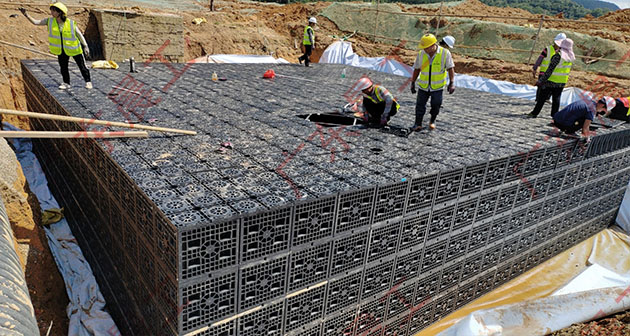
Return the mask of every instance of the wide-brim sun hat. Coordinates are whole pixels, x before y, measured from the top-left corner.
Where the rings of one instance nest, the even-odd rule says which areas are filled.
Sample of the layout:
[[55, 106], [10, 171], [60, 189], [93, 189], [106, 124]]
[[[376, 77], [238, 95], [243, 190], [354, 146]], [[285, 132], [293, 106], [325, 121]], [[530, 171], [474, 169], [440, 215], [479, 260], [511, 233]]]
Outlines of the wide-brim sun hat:
[[573, 62], [575, 59], [575, 55], [573, 51], [573, 42], [571, 39], [567, 38], [567, 39], [563, 40], [560, 46], [560, 48], [561, 58], [565, 61], [569, 62]]

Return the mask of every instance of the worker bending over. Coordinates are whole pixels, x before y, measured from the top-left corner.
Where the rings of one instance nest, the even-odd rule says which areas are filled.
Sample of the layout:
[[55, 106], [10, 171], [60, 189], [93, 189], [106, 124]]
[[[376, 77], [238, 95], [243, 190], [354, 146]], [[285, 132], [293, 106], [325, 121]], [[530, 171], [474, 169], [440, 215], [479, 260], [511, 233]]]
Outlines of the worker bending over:
[[57, 55], [63, 80], [63, 82], [58, 88], [62, 90], [70, 88], [70, 76], [68, 67], [69, 61], [69, 57], [73, 57], [86, 83], [85, 87], [88, 89], [92, 88], [90, 73], [85, 64], [85, 60], [83, 54], [84, 50], [89, 57], [89, 49], [84, 37], [76, 24], [73, 20], [67, 18], [67, 8], [62, 2], [57, 2], [50, 5], [50, 12], [52, 17], [40, 20], [36, 20], [30, 17], [24, 8], [20, 7], [19, 9], [28, 20], [35, 25], [46, 25], [48, 29], [49, 50], [52, 54]]
[[298, 58], [300, 64], [304, 61], [305, 66], [308, 67], [310, 63], [310, 58], [312, 51], [315, 46], [314, 28], [317, 24], [317, 21], [315, 17], [310, 17], [308, 23], [304, 30], [303, 41], [304, 50], [304, 55]]
[[375, 85], [368, 77], [364, 77], [359, 80], [354, 89], [356, 91], [360, 91], [364, 94], [362, 103], [363, 109], [363, 119], [372, 125], [386, 126], [391, 117], [395, 115], [400, 107], [393, 95], [384, 87], [380, 85]]
[[536, 104], [532, 112], [526, 116], [530, 118], [536, 118], [540, 113], [545, 102], [551, 97], [552, 101], [551, 116], [553, 117], [559, 108], [562, 92], [568, 80], [572, 65], [575, 58], [573, 50], [573, 40], [566, 38], [565, 33], [561, 33], [556, 36], [553, 44], [545, 48], [534, 65], [533, 70], [534, 77], [536, 76], [538, 65], [540, 65], [540, 72], [539, 77], [535, 85], [537, 86], [536, 100]]
[[626, 122], [630, 122], [630, 97], [622, 97], [615, 100], [616, 104], [614, 108], [608, 112], [607, 112], [605, 116], [612, 119], [621, 120]]
[[612, 110], [615, 106], [615, 101], [613, 98], [605, 96], [596, 102], [595, 100], [588, 96], [584, 96], [582, 99], [570, 104], [552, 116], [554, 125], [562, 131], [569, 135], [574, 135], [577, 130], [582, 129], [582, 136], [586, 137], [590, 136], [589, 127], [597, 114], [604, 114]]
[[420, 50], [414, 64], [414, 71], [411, 80], [411, 93], [416, 94], [415, 82], [417, 81], [419, 88], [417, 96], [415, 122], [411, 130], [418, 131], [422, 129], [423, 118], [426, 111], [426, 104], [429, 98], [431, 98], [431, 110], [430, 129], [436, 129], [435, 122], [441, 106], [443, 97], [443, 89], [447, 82], [446, 72], [448, 71], [448, 76], [450, 81], [448, 85], [448, 91], [450, 95], [455, 91], [454, 84], [454, 65], [451, 54], [449, 50], [438, 46], [436, 37], [432, 34], [425, 34], [421, 39], [419, 46]]

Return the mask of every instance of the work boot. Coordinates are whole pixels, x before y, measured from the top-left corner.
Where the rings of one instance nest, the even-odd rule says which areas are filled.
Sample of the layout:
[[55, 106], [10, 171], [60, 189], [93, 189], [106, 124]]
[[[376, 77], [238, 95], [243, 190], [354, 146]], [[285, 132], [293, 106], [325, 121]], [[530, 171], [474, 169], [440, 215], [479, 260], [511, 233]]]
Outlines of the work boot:
[[537, 115], [534, 115], [533, 113], [529, 113], [524, 117], [529, 118], [537, 118]]
[[298, 59], [300, 65], [301, 65], [303, 60], [302, 59], [300, 56]]

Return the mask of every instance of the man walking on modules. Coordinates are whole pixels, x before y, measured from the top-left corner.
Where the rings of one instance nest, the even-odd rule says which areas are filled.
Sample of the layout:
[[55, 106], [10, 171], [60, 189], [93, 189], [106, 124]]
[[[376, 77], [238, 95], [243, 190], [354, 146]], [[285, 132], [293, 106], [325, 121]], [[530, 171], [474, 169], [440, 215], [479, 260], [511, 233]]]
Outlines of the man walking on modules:
[[50, 12], [52, 17], [40, 20], [36, 20], [30, 17], [24, 8], [18, 8], [29, 21], [35, 25], [47, 25], [49, 34], [48, 38], [49, 42], [49, 48], [51, 53], [58, 56], [58, 62], [60, 66], [63, 82], [58, 88], [62, 90], [70, 88], [70, 76], [68, 67], [69, 63], [69, 58], [73, 57], [86, 83], [85, 87], [92, 90], [92, 85], [89, 71], [85, 64], [85, 60], [83, 56], [83, 50], [89, 57], [89, 51], [85, 39], [74, 21], [67, 18], [67, 7], [60, 1], [50, 5]]
[[411, 81], [411, 93], [416, 94], [415, 82], [417, 81], [419, 87], [416, 104], [416, 111], [415, 122], [411, 130], [418, 131], [422, 129], [422, 123], [424, 115], [426, 112], [426, 104], [429, 98], [431, 98], [430, 123], [430, 128], [435, 130], [436, 126], [435, 122], [442, 103], [443, 93], [443, 89], [446, 85], [447, 79], [446, 72], [448, 71], [449, 82], [448, 89], [449, 95], [455, 91], [454, 84], [454, 65], [450, 51], [437, 45], [437, 38], [432, 34], [425, 34], [421, 39], [419, 46], [420, 50], [414, 64], [414, 70]]
[[539, 114], [546, 101], [551, 97], [552, 101], [551, 116], [553, 117], [559, 108], [561, 95], [564, 88], [567, 82], [575, 56], [573, 52], [573, 40], [566, 38], [565, 33], [561, 33], [556, 36], [553, 44], [545, 48], [534, 65], [532, 74], [536, 77], [538, 65], [540, 65], [540, 72], [538, 80], [536, 84], [537, 88], [536, 100], [536, 104], [533, 111], [526, 116], [530, 118], [536, 118]]
[[315, 17], [311, 17], [308, 21], [308, 25], [304, 29], [303, 41], [304, 51], [305, 49], [304, 55], [298, 58], [300, 65], [304, 61], [305, 66], [308, 67], [310, 63], [310, 58], [312, 51], [315, 46], [314, 30], [312, 29], [317, 25], [317, 21]]
[[400, 107], [393, 95], [384, 86], [376, 85], [368, 78], [363, 76], [356, 84], [353, 91], [360, 91], [364, 94], [362, 106], [363, 106], [363, 119], [371, 125], [376, 125], [385, 126], [391, 117], [395, 115]]
[[581, 99], [567, 106], [552, 116], [554, 125], [562, 131], [569, 135], [575, 135], [575, 131], [582, 129], [582, 136], [587, 137], [590, 135], [589, 126], [597, 114], [604, 114], [609, 112], [615, 107], [616, 103], [614, 99], [610, 97], [604, 96], [597, 102], [590, 97], [586, 96]]

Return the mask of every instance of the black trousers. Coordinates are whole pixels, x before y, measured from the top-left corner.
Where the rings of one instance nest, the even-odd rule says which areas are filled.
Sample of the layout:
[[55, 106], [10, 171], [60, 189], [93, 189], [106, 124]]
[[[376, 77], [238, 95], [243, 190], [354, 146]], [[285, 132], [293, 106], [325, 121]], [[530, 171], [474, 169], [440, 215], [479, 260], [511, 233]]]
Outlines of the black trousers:
[[544, 88], [538, 87], [536, 95], [536, 104], [533, 111], [531, 113], [537, 116], [541, 111], [543, 106], [547, 100], [551, 97], [552, 99], [552, 103], [551, 116], [553, 116], [559, 109], [561, 95], [564, 88], [562, 87], [555, 87], [551, 88], [543, 87]]
[[[70, 84], [69, 63], [69, 56], [62, 52], [62, 54], [58, 56], [58, 60], [64, 84]], [[87, 82], [91, 82], [90, 73], [85, 64], [85, 60], [83, 54], [80, 54], [72, 57], [74, 59], [81, 72], [83, 79]]]
[[[363, 105], [368, 114], [368, 123], [373, 124], [380, 124], [381, 117], [384, 112], [386, 103], [384, 102], [374, 103], [371, 99], [363, 98]], [[396, 103], [393, 103], [387, 119], [389, 121], [391, 117], [397, 113]]]
[[583, 128], [586, 119], [585, 118], [581, 118], [576, 121], [573, 125], [562, 125], [554, 121], [554, 125], [559, 129], [564, 132], [568, 134], [570, 134], [574, 133], [579, 130]]
[[305, 52], [299, 59], [305, 62], [305, 66], [309, 66], [310, 62], [310, 57], [312, 53], [312, 45], [304, 45], [305, 51]]

